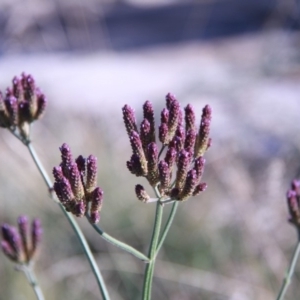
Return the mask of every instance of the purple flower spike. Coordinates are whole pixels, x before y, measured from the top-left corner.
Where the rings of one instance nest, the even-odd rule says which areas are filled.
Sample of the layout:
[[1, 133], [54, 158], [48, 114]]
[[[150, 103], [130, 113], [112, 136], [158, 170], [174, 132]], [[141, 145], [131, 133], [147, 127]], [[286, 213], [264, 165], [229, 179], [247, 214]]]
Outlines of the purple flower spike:
[[36, 219], [33, 220], [31, 227], [31, 236], [32, 242], [31, 257], [31, 259], [36, 252], [40, 244], [42, 235], [42, 228], [40, 220], [36, 218]]
[[175, 187], [179, 189], [180, 190], [184, 185], [190, 162], [191, 158], [189, 152], [185, 151], [187, 150], [182, 150], [179, 154], [177, 167], [176, 182]]
[[136, 122], [134, 110], [128, 105], [126, 105], [122, 108], [123, 114], [123, 118], [127, 132], [128, 136], [130, 136], [132, 130], [133, 131], [138, 131]]
[[193, 193], [193, 196], [196, 196], [202, 192], [203, 192], [207, 189], [207, 185], [204, 181], [203, 183], [198, 184], [195, 189]]
[[30, 256], [30, 252], [28, 241], [28, 218], [25, 216], [19, 216], [18, 221], [19, 232], [21, 237], [22, 244], [25, 256], [25, 260], [28, 261], [29, 261]]
[[81, 155], [79, 155], [75, 161], [77, 165], [79, 171], [82, 177], [83, 178], [84, 178], [86, 170], [86, 159]]
[[127, 164], [127, 167], [131, 173], [139, 177], [140, 176], [144, 176], [144, 172], [142, 168], [139, 156], [135, 154], [134, 153], [131, 157], [130, 161], [127, 161], [126, 166]]
[[185, 184], [183, 189], [179, 196], [179, 200], [183, 201], [188, 199], [188, 198], [192, 196], [197, 184], [197, 175], [196, 170], [193, 170], [193, 169], [189, 171], [187, 175]]
[[147, 193], [142, 185], [138, 184], [137, 186], [136, 184], [135, 190], [137, 198], [142, 202], [147, 203], [150, 198], [150, 197]]
[[170, 103], [169, 113], [168, 128], [169, 133], [168, 131], [169, 136], [168, 137], [168, 141], [172, 140], [175, 134], [177, 127], [179, 123], [180, 106], [178, 101], [175, 99], [174, 101]]
[[34, 117], [35, 121], [36, 120], [40, 119], [44, 114], [45, 110], [46, 110], [47, 102], [46, 98], [44, 94], [40, 94], [37, 98], [37, 107]]
[[166, 96], [166, 106], [169, 110], [171, 106], [171, 104], [175, 101], [177, 101], [176, 97], [174, 97], [176, 96], [170, 93], [169, 92]]
[[75, 216], [80, 217], [80, 218], [84, 216], [86, 211], [86, 204], [83, 200], [79, 200], [81, 201], [74, 203], [73, 207], [72, 207], [71, 211]]
[[296, 191], [292, 190], [289, 190], [286, 195], [288, 207], [290, 215], [290, 217], [289, 221], [295, 225], [299, 228], [300, 224], [300, 212], [299, 203]]
[[146, 153], [149, 143], [151, 143], [151, 126], [149, 121], [147, 120], [149, 119], [144, 119], [141, 124], [140, 129], [140, 136], [142, 144], [142, 146], [145, 152]]
[[148, 120], [150, 125], [150, 142], [155, 142], [155, 121], [154, 110], [152, 105], [150, 101], [146, 101], [143, 107], [144, 114], [144, 118]]
[[8, 115], [10, 126], [14, 126], [13, 127], [17, 126], [18, 122], [18, 106], [17, 99], [13, 96], [9, 96], [11, 97], [8, 97], [4, 100], [6, 108]]
[[195, 113], [193, 108], [189, 103], [185, 108], [185, 115], [186, 131], [193, 130], [195, 131], [196, 129], [196, 120]]
[[140, 137], [138, 133], [134, 131], [132, 131], [130, 135], [130, 140], [132, 149], [134, 154], [138, 156], [141, 166], [141, 168], [143, 172], [143, 176], [146, 176], [148, 172], [147, 166], [147, 162]]
[[77, 201], [81, 200], [84, 196], [84, 188], [81, 180], [81, 176], [76, 163], [75, 162], [71, 164], [69, 170], [69, 181], [71, 185], [72, 190], [75, 197], [75, 201]]
[[292, 190], [294, 190], [299, 198], [300, 194], [300, 180], [296, 180], [296, 179], [292, 181], [291, 186]]
[[53, 175], [56, 181], [62, 181], [64, 177], [61, 166], [57, 166], [59, 167], [54, 167], [53, 170]]
[[12, 81], [12, 93], [19, 101], [23, 100], [23, 89], [20, 79], [16, 76], [15, 76]]
[[161, 161], [160, 161], [158, 166], [159, 172], [160, 184], [159, 189], [161, 194], [164, 195], [168, 194], [169, 193], [170, 179], [170, 169], [167, 163], [163, 160]]
[[192, 129], [191, 129], [189, 130], [188, 130], [186, 135], [184, 147], [191, 155], [193, 158], [194, 154], [194, 150], [196, 138], [196, 131]]
[[86, 186], [87, 192], [91, 193], [93, 189], [94, 190], [97, 184], [97, 157], [90, 155], [87, 159], [87, 173]]
[[158, 174], [158, 149], [156, 143], [153, 142], [148, 145], [148, 173], [147, 178], [149, 182], [152, 186], [155, 186], [158, 182], [159, 181]]
[[195, 146], [195, 158], [196, 158], [203, 155], [206, 151], [210, 145], [211, 142], [209, 138], [210, 129], [210, 125], [212, 116], [212, 110], [210, 106], [206, 105], [203, 109], [203, 111], [200, 125]]
[[7, 241], [3, 240], [2, 242], [1, 240], [1, 248], [4, 254], [10, 259], [15, 262], [18, 262], [18, 258], [16, 253], [13, 250], [10, 245]]
[[9, 245], [14, 253], [15, 256], [17, 261], [23, 261], [23, 252], [20, 235], [19, 234], [15, 228], [10, 226], [7, 224], [3, 224], [2, 227], [2, 232], [3, 240], [5, 240]]
[[166, 123], [162, 123], [159, 128], [159, 138], [160, 142], [164, 145], [167, 145], [168, 143], [168, 134], [169, 130], [168, 129], [168, 125]]
[[90, 217], [91, 221], [93, 224], [97, 224], [100, 220], [100, 213], [97, 211], [95, 211], [91, 213]]
[[165, 108], [164, 108], [161, 113], [161, 123], [163, 123], [167, 124], [169, 120], [169, 110]]
[[103, 197], [104, 193], [102, 189], [98, 187], [94, 190], [93, 194], [90, 212], [91, 219], [93, 223], [95, 223], [99, 222], [100, 218], [100, 214], [99, 213], [101, 210], [103, 201]]

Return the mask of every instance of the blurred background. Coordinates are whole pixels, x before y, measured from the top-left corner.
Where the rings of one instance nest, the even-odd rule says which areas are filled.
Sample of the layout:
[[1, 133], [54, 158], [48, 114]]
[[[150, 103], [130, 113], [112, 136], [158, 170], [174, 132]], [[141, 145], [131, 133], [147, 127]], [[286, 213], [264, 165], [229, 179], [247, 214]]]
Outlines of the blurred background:
[[[49, 99], [45, 117], [34, 126], [32, 136], [35, 147], [49, 173], [60, 160], [59, 146], [65, 141], [70, 145], [75, 156], [93, 154], [98, 157], [99, 175], [98, 182], [105, 192], [105, 199], [100, 222], [102, 228], [112, 235], [147, 253], [152, 227], [155, 205], [141, 203], [135, 198], [134, 185], [145, 181], [130, 174], [126, 167], [131, 151], [122, 120], [121, 107], [127, 103], [135, 109], [138, 120], [142, 120], [142, 105], [147, 99], [153, 103], [158, 120], [168, 92], [175, 94], [184, 108], [190, 102], [196, 110], [199, 124], [203, 105], [210, 104], [213, 110], [212, 132], [213, 146], [206, 155], [207, 163], [204, 178], [209, 187], [204, 193], [180, 205], [177, 216], [159, 256], [155, 271], [153, 299], [191, 300], [195, 299], [210, 300], [264, 300], [275, 299], [297, 240], [296, 232], [288, 223], [285, 195], [291, 181], [300, 172], [300, 71], [299, 0], [203, 0], [193, 1], [159, 0], [92, 0], [88, 1], [0, 0], [0, 88], [3, 92], [11, 83], [12, 78], [24, 71], [33, 75], [38, 85]], [[46, 188], [31, 160], [26, 148], [7, 131], [2, 130], [0, 136], [0, 222], [15, 224], [17, 216], [21, 214], [41, 218], [44, 228], [43, 244], [36, 266], [36, 271], [47, 300], [62, 299], [100, 299], [96, 283], [74, 234], [60, 210], [48, 197]], [[84, 220], [78, 220], [96, 257], [113, 299], [139, 299], [142, 286], [143, 263], [104, 242]], [[0, 299], [34, 299], [34, 295], [23, 274], [15, 271], [12, 263], [0, 254]], [[300, 268], [299, 263], [286, 299], [299, 299]]]

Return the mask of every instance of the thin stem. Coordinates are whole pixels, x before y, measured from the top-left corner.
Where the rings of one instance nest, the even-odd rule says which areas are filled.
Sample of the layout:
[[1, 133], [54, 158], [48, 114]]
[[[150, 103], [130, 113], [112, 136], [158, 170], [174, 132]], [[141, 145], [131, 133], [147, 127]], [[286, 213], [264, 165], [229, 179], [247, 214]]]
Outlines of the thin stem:
[[41, 175], [44, 181], [49, 189], [50, 190], [53, 186], [53, 185], [48, 175], [39, 159], [39, 158], [31, 142], [30, 142], [26, 144], [26, 145], [35, 164]]
[[150, 262], [146, 267], [145, 273], [144, 275], [143, 294], [142, 299], [145, 300], [150, 300], [151, 298], [151, 294], [153, 278], [156, 250], [161, 226], [163, 211], [163, 205], [159, 202], [157, 202], [156, 207], [156, 211], [154, 224], [152, 236], [150, 245], [149, 250], [149, 256]]
[[291, 262], [285, 277], [282, 284], [281, 288], [277, 297], [276, 300], [280, 300], [284, 299], [287, 289], [291, 281], [291, 279], [293, 275], [298, 257], [300, 253], [300, 239], [298, 239], [298, 242], [294, 251]]
[[167, 235], [174, 219], [178, 206], [179, 202], [177, 201], [176, 200], [174, 204], [173, 202], [172, 208], [169, 215], [167, 222], [164, 228], [158, 243], [156, 250], [156, 255], [157, 255], [164, 242]]
[[[88, 260], [95, 277], [100, 290], [102, 296], [104, 300], [109, 300], [110, 298], [104, 281], [96, 262], [94, 257], [86, 240], [81, 230], [73, 216], [67, 212], [61, 203], [58, 203], [61, 209], [65, 216], [68, 220], [72, 227], [79, 241]], [[49, 190], [51, 190], [53, 185], [51, 181], [37, 155], [32, 144], [29, 142], [25, 143], [33, 159]], [[52, 200], [56, 200], [53, 193], [50, 193]]]
[[131, 254], [145, 262], [149, 262], [149, 258], [145, 255], [137, 250], [131, 246], [127, 244], [122, 242], [111, 236], [105, 232], [97, 225], [92, 223], [89, 216], [87, 214], [86, 216], [88, 220], [92, 226], [101, 237], [108, 242], [117, 247]]
[[163, 145], [158, 155], [158, 157], [159, 159], [164, 150], [166, 146], [164, 145]]
[[43, 300], [45, 299], [42, 291], [38, 283], [32, 267], [27, 265], [28, 266], [22, 266], [22, 268], [20, 268], [24, 273], [25, 274], [28, 281], [31, 286], [32, 287], [37, 299], [39, 300]]

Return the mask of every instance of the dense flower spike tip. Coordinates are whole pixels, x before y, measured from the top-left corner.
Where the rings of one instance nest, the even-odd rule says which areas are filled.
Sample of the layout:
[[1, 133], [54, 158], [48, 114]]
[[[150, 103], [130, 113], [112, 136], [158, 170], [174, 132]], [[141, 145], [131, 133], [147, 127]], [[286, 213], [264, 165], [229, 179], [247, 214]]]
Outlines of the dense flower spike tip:
[[[100, 213], [102, 206], [104, 192], [103, 191], [101, 188], [98, 187], [94, 190], [92, 198], [91, 208], [90, 212], [93, 224], [94, 223], [96, 223], [98, 218], [100, 218]], [[92, 218], [97, 218], [95, 219]]]
[[96, 188], [97, 182], [97, 159], [95, 156], [91, 155], [87, 158], [86, 163], [87, 161], [87, 172], [86, 185], [86, 189], [89, 193]]
[[138, 156], [142, 171], [143, 176], [146, 176], [148, 172], [147, 163], [147, 162], [145, 154], [140, 137], [138, 133], [134, 131], [132, 131], [130, 135], [130, 140], [132, 149], [134, 154]]
[[26, 141], [29, 139], [29, 125], [43, 116], [46, 106], [46, 98], [36, 86], [33, 76], [22, 73], [21, 78], [14, 77], [12, 81], [12, 87], [7, 89], [4, 98], [1, 93], [0, 100], [0, 126], [9, 129]]
[[[162, 109], [160, 116], [160, 124], [158, 128], [158, 136], [163, 148], [159, 149], [158, 145], [155, 143], [154, 120], [154, 113], [152, 105], [148, 100], [143, 105], [144, 118], [140, 125], [140, 131], [136, 130], [137, 126], [133, 110], [127, 104], [123, 108], [123, 115], [126, 129], [128, 133], [133, 154], [127, 164], [128, 169], [133, 175], [145, 177], [161, 198], [162, 203], [172, 203], [174, 200], [183, 201], [204, 191], [207, 185], [200, 182], [204, 171], [205, 162], [203, 155], [211, 145], [211, 139], [209, 136], [212, 110], [208, 104], [203, 109], [200, 127], [197, 133], [195, 112], [192, 106], [188, 104], [183, 111], [180, 107], [179, 103], [175, 96], [170, 93], [166, 95], [166, 107]], [[148, 202], [148, 196], [141, 185], [136, 185], [136, 192], [137, 196], [141, 201]], [[165, 156], [162, 161], [161, 158], [165, 151]], [[171, 178], [176, 174], [175, 179]]]
[[296, 191], [292, 190], [289, 190], [286, 195], [288, 207], [290, 215], [289, 222], [290, 222], [296, 226], [298, 228], [300, 228], [300, 213], [299, 202], [299, 198], [297, 195]]
[[130, 136], [131, 131], [138, 131], [136, 122], [134, 110], [128, 105], [126, 105], [122, 108], [123, 114], [123, 118], [127, 132], [128, 136]]
[[209, 137], [210, 129], [210, 125], [212, 116], [212, 110], [210, 106], [206, 105], [203, 109], [201, 120], [201, 123], [199, 129], [195, 146], [195, 158], [196, 158], [203, 155], [207, 150], [210, 146], [211, 142], [211, 140]]
[[22, 244], [24, 251], [26, 261], [27, 260], [29, 260], [30, 253], [29, 252], [28, 235], [28, 218], [25, 216], [19, 216], [18, 221], [17, 219], [19, 231], [21, 238]]
[[203, 192], [207, 189], [207, 185], [204, 181], [203, 183], [198, 184], [195, 189], [193, 193], [193, 196], [196, 196], [202, 192]]
[[297, 194], [297, 196], [300, 196], [300, 180], [296, 180], [296, 179], [292, 181], [291, 186], [292, 190], [294, 190]]
[[25, 216], [20, 216], [18, 219], [18, 225], [19, 231], [14, 227], [7, 224], [2, 224], [2, 233], [3, 239], [1, 242], [1, 247], [3, 252], [8, 258], [17, 263], [22, 264], [24, 263], [29, 264], [32, 260], [39, 246], [41, 239], [42, 229], [40, 221], [37, 219], [34, 220], [31, 227], [31, 242], [29, 239], [29, 233], [28, 218]]
[[41, 241], [42, 234], [43, 232], [40, 220], [36, 218], [32, 221], [31, 232], [32, 247], [31, 252], [31, 257], [35, 254]]
[[187, 174], [185, 183], [184, 187], [179, 196], [178, 199], [179, 200], [183, 201], [188, 199], [188, 198], [192, 196], [195, 189], [198, 181], [197, 174], [196, 170], [192, 169]]
[[147, 193], [142, 185], [138, 184], [137, 186], [136, 184], [135, 190], [137, 198], [142, 202], [147, 203], [149, 201], [150, 197]]
[[146, 155], [147, 155], [147, 146], [151, 141], [151, 127], [150, 122], [146, 119], [144, 119], [141, 124], [140, 129], [140, 136], [142, 144], [142, 146]]
[[143, 104], [144, 118], [148, 120], [150, 125], [150, 132], [149, 134], [150, 138], [150, 142], [155, 142], [155, 121], [154, 110], [151, 102], [150, 101], [146, 101], [144, 105]]
[[193, 105], [188, 104], [185, 108], [185, 121], [186, 131], [193, 130], [195, 131], [196, 129], [196, 118], [194, 110], [192, 106]]
[[148, 173], [147, 178], [149, 182], [152, 186], [155, 186], [158, 182], [159, 181], [158, 174], [158, 150], [157, 146], [155, 142], [151, 142], [148, 146], [147, 153], [148, 151]]
[[180, 108], [179, 102], [174, 98], [174, 99], [170, 104], [169, 112], [168, 129], [168, 141], [171, 141], [173, 138], [175, 134], [178, 124], [179, 124]]
[[173, 101], [177, 101], [176, 97], [174, 97], [176, 96], [170, 93], [169, 92], [166, 96], [166, 105], [167, 109], [170, 109], [171, 105]]
[[180, 190], [184, 185], [190, 162], [191, 162], [191, 158], [189, 152], [185, 151], [187, 150], [182, 150], [179, 154], [177, 167], [178, 167], [176, 176], [176, 180], [175, 187]]
[[100, 218], [99, 213], [101, 209], [103, 198], [103, 191], [97, 186], [97, 158], [91, 154], [86, 160], [81, 154], [74, 162], [70, 147], [65, 142], [60, 148], [62, 161], [60, 165], [53, 168], [53, 173], [55, 180], [53, 188], [58, 198], [67, 211], [78, 217], [82, 217], [89, 211], [92, 222], [95, 223], [99, 222]]
[[158, 167], [159, 171], [160, 183], [159, 189], [161, 194], [163, 195], [167, 195], [169, 193], [170, 179], [171, 179], [170, 172], [170, 168], [167, 162], [162, 160], [161, 162], [160, 160]]

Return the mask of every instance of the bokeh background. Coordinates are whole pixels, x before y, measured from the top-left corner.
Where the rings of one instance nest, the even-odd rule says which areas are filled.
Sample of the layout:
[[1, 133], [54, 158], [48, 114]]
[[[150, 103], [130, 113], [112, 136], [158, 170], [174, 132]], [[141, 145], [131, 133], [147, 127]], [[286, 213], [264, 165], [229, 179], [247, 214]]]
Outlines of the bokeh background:
[[[105, 200], [100, 224], [107, 232], [147, 253], [154, 215], [154, 205], [141, 204], [134, 195], [134, 184], [145, 183], [143, 179], [132, 176], [125, 167], [131, 151], [122, 120], [121, 108], [126, 103], [135, 108], [138, 120], [142, 119], [142, 105], [146, 99], [152, 101], [158, 118], [168, 92], [175, 94], [183, 107], [189, 102], [195, 107], [199, 123], [203, 105], [210, 104], [213, 109], [212, 133], [213, 145], [206, 156], [207, 162], [204, 178], [209, 188], [202, 194], [181, 205], [165, 244], [157, 259], [152, 299], [195, 300], [264, 300], [275, 299], [296, 242], [296, 232], [288, 223], [285, 195], [291, 181], [300, 172], [300, 71], [299, 0], [210, 0], [188, 1], [164, 0], [93, 0], [89, 1], [1, 0], [0, 5], [0, 88], [3, 92], [13, 77], [24, 71], [33, 75], [49, 101], [45, 117], [34, 126], [32, 136], [37, 151], [49, 174], [60, 159], [58, 147], [65, 141], [70, 145], [75, 156], [93, 154], [98, 157], [99, 173], [99, 185], [105, 190]], [[25, 147], [7, 131], [2, 130], [0, 136], [0, 222], [15, 224], [17, 216], [21, 214], [41, 218], [44, 228], [43, 244], [36, 265], [36, 271], [47, 300], [62, 299], [99, 299], [100, 295], [95, 281], [74, 234], [60, 210], [47, 196], [47, 190]], [[83, 218], [79, 223], [86, 236], [105, 279], [112, 299], [140, 299], [144, 264], [103, 241]], [[13, 264], [0, 254], [0, 298], [13, 300], [34, 299], [34, 295], [23, 274], [14, 270]], [[299, 299], [300, 268], [299, 263], [286, 299]]]

